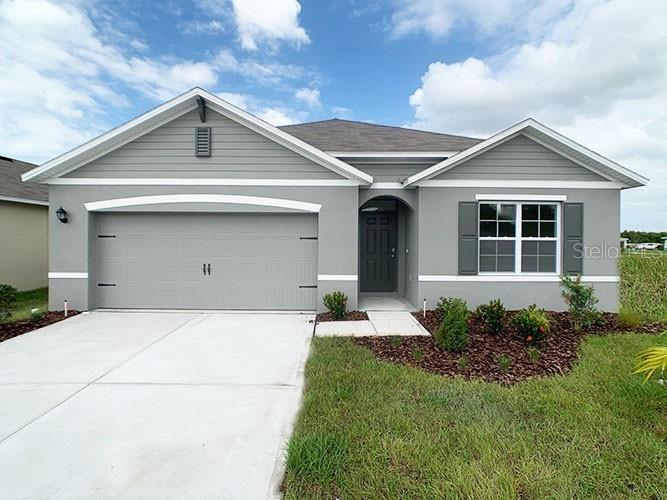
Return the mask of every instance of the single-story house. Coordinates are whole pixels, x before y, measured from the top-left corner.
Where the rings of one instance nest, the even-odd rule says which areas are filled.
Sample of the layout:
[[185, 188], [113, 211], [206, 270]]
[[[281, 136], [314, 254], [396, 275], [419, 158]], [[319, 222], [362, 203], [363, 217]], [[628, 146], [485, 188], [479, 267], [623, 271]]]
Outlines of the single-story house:
[[0, 155], [0, 284], [8, 284], [20, 290], [29, 290], [47, 286], [47, 282], [48, 186], [22, 182], [21, 175], [37, 167], [33, 164], [20, 161]]
[[60, 307], [65, 299], [76, 309], [111, 308], [161, 308], [322, 310], [322, 295], [339, 289], [349, 296], [349, 308], [356, 308], [361, 294], [382, 294], [401, 297], [416, 307], [433, 306], [441, 295], [463, 297], [471, 307], [497, 297], [512, 309], [534, 303], [555, 310], [564, 308], [558, 283], [560, 273], [578, 274], [595, 286], [603, 310], [618, 309], [618, 263], [620, 190], [644, 185], [648, 180], [529, 118], [485, 140], [336, 119], [277, 128], [198, 87], [28, 172], [22, 179], [48, 185], [50, 198], [50, 308]]

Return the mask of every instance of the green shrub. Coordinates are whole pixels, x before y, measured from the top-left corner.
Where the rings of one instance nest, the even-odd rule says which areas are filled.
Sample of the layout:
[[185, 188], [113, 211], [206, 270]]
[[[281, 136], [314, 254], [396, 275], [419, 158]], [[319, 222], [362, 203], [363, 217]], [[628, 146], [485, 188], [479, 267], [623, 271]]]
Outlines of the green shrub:
[[348, 297], [344, 293], [340, 291], [335, 291], [324, 295], [323, 299], [323, 303], [327, 309], [331, 312], [335, 320], [341, 320], [345, 317], [347, 306]]
[[501, 370], [506, 371], [511, 365], [511, 358], [505, 355], [500, 355], [497, 359], [499, 367]]
[[444, 316], [445, 312], [449, 307], [452, 301], [456, 300], [458, 300], [452, 297], [441, 297], [436, 305], [436, 310], [439, 311], [442, 316]]
[[540, 341], [549, 331], [550, 324], [543, 309], [538, 309], [534, 304], [520, 311], [512, 318], [512, 324], [517, 331], [526, 341], [531, 343]]
[[528, 358], [532, 363], [536, 363], [539, 359], [541, 355], [540, 351], [535, 347], [534, 346], [530, 346], [527, 350], [527, 354]]
[[575, 278], [563, 275], [561, 279], [560, 283], [563, 288], [562, 295], [568, 307], [572, 326], [575, 331], [588, 328], [598, 323], [602, 320], [602, 315], [597, 309], [598, 298], [595, 295], [593, 287], [582, 284], [580, 275]]
[[498, 334], [502, 332], [503, 327], [506, 314], [506, 310], [501, 302], [498, 298], [497, 300], [491, 300], [488, 304], [483, 304], [477, 307], [475, 314], [483, 324], [488, 332], [494, 334]]
[[11, 316], [11, 312], [15, 305], [17, 300], [17, 290], [13, 287], [9, 285], [4, 284], [0, 284], [0, 323], [4, 322], [9, 320]]
[[641, 325], [643, 321], [642, 320], [642, 315], [634, 311], [627, 310], [621, 309], [618, 314], [618, 320], [621, 327], [625, 329], [630, 329]]
[[424, 356], [423, 351], [419, 348], [414, 348], [412, 352], [413, 359], [417, 361], [421, 360], [423, 357]]
[[390, 340], [390, 344], [395, 348], [397, 348], [401, 345], [402, 341], [402, 338], [399, 336], [393, 336], [388, 340]]
[[441, 300], [442, 308], [442, 321], [434, 335], [436, 342], [441, 349], [452, 352], [460, 352], [466, 347], [468, 339], [468, 314], [467, 305], [464, 300], [456, 298]]
[[461, 356], [458, 361], [458, 366], [459, 370], [464, 371], [468, 369], [470, 365], [469, 361], [466, 356]]
[[41, 321], [45, 316], [45, 311], [39, 308], [38, 308], [31, 310], [29, 318], [31, 321], [36, 322]]

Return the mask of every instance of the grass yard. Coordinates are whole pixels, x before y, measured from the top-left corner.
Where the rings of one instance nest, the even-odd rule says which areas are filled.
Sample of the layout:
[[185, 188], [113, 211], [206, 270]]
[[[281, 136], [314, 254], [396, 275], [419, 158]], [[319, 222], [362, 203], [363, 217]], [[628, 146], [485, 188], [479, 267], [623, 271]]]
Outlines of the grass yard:
[[662, 321], [667, 322], [667, 252], [657, 252], [646, 255], [636, 254], [625, 252], [620, 260], [620, 267], [621, 283], [620, 288], [621, 310], [626, 313], [632, 313], [651, 321]]
[[618, 336], [590, 337], [584, 342], [581, 362], [568, 376], [536, 379], [510, 387], [432, 375], [413, 368], [380, 362], [369, 352], [346, 338], [315, 338], [307, 369], [307, 388], [302, 412], [289, 447], [285, 485], [287, 498], [583, 498], [664, 498], [667, 493], [667, 389], [653, 382], [642, 385], [640, 377], [630, 375], [634, 353], [654, 344], [667, 345], [666, 337], [627, 334]]
[[48, 287], [33, 290], [17, 292], [17, 302], [13, 310], [11, 319], [12, 321], [26, 319], [30, 317], [32, 309], [39, 308], [41, 312], [46, 312], [48, 309]]

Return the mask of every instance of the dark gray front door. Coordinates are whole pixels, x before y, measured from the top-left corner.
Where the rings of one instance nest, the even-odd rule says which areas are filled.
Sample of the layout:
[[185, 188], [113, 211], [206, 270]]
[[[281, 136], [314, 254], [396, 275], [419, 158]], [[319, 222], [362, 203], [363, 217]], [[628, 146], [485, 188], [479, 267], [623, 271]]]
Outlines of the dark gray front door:
[[397, 221], [396, 212], [375, 212], [365, 213], [360, 214], [361, 241], [360, 256], [361, 279], [360, 288], [362, 292], [391, 292], [396, 291], [396, 279], [397, 273], [396, 258], [397, 236]]

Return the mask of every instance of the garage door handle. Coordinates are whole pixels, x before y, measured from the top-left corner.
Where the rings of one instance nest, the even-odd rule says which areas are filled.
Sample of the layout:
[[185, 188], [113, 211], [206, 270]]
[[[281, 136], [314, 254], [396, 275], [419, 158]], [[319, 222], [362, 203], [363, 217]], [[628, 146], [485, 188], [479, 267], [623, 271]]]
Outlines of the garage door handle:
[[206, 265], [204, 262], [203, 267], [203, 274], [206, 275]]
[[211, 271], [211, 266], [209, 262], [208, 267], [208, 274], [210, 277]]

